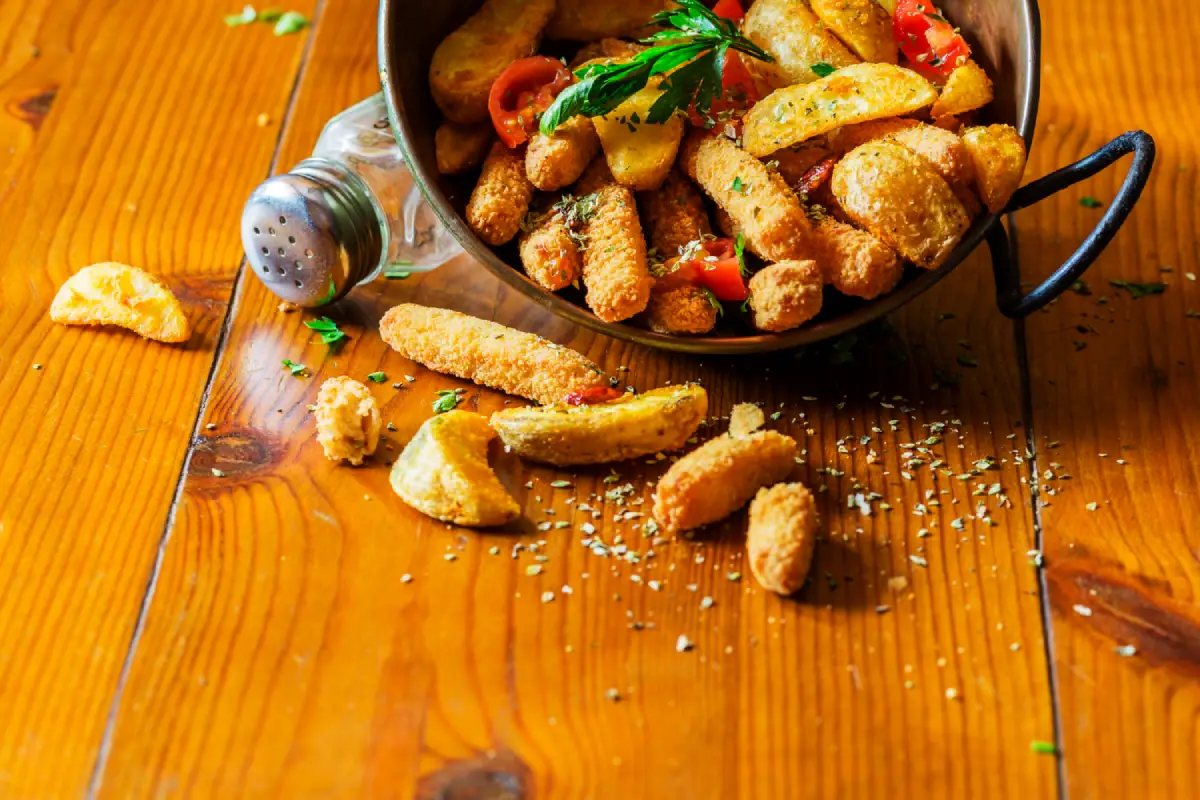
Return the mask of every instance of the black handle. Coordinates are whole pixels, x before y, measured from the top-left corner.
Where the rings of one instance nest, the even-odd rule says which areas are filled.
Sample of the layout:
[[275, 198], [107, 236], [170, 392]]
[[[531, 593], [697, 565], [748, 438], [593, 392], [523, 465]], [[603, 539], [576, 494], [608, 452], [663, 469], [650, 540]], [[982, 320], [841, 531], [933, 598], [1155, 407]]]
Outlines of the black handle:
[[1003, 213], [1010, 213], [1034, 204], [1105, 169], [1126, 154], [1134, 153], [1133, 162], [1119, 190], [1099, 222], [1079, 247], [1049, 278], [1026, 294], [1022, 295], [1019, 268], [1011, 257], [1008, 235], [999, 220], [990, 228], [987, 238], [992, 257], [998, 304], [1002, 313], [1011, 318], [1023, 317], [1041, 308], [1067, 290], [1096, 259], [1114, 237], [1130, 213], [1148, 181], [1155, 154], [1154, 140], [1145, 131], [1131, 131], [1123, 134], [1080, 161], [1060, 169], [1017, 190]]

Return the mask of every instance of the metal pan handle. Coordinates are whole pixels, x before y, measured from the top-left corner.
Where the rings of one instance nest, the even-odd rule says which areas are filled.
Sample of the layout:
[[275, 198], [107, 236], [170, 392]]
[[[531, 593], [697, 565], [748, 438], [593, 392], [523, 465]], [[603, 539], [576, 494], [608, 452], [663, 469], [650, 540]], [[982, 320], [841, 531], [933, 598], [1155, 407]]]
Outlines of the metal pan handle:
[[1147, 183], [1155, 155], [1155, 143], [1145, 131], [1131, 131], [1123, 134], [1081, 160], [1058, 170], [1017, 190], [1003, 213], [1010, 213], [1030, 206], [1105, 169], [1126, 154], [1134, 153], [1133, 162], [1119, 190], [1099, 222], [1073, 254], [1045, 281], [1023, 296], [1021, 289], [1019, 268], [1012, 258], [1008, 234], [999, 221], [990, 228], [987, 238], [992, 257], [998, 305], [1002, 313], [1011, 318], [1021, 318], [1041, 308], [1067, 290], [1096, 259], [1114, 237], [1129, 215]]

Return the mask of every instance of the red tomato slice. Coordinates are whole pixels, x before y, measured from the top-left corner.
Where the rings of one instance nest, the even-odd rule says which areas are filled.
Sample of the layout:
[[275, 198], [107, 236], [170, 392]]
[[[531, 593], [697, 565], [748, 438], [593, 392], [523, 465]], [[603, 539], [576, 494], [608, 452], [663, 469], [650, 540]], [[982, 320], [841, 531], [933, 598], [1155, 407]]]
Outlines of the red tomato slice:
[[506, 146], [513, 148], [525, 142], [537, 130], [540, 115], [551, 105], [559, 93], [573, 82], [574, 78], [569, 69], [558, 60], [542, 56], [534, 56], [515, 61], [500, 74], [493, 83], [489, 96], [488, 106], [492, 121], [497, 133]]
[[[726, 52], [722, 70], [722, 95], [714, 99], [707, 116], [701, 115], [693, 105], [689, 110], [689, 118], [694, 126], [705, 129], [733, 125], [735, 135], [740, 135], [741, 118], [749, 108], [761, 99], [757, 91], [753, 77], [747, 68], [739, 53], [731, 50]], [[739, 0], [719, 0], [712, 10], [717, 15], [739, 24], [745, 15]]]
[[720, 0], [713, 6], [712, 11], [716, 15], [740, 24], [744, 17], [744, 11], [739, 0]]
[[586, 389], [569, 393], [565, 399], [565, 404], [574, 406], [597, 404], [617, 399], [624, 395], [623, 391], [608, 387], [593, 387]]
[[829, 179], [838, 160], [837, 156], [830, 156], [818, 162], [803, 175], [795, 186], [796, 191], [811, 198]]
[[677, 262], [672, 270], [655, 284], [655, 291], [661, 292], [687, 285], [698, 285], [710, 289], [719, 301], [743, 301], [749, 296], [737, 256], [734, 238], [707, 240], [703, 245], [706, 256]]
[[970, 48], [962, 37], [930, 0], [898, 0], [894, 17], [894, 37], [900, 49], [915, 70], [939, 82], [947, 78], [952, 71], [966, 62], [970, 55]]

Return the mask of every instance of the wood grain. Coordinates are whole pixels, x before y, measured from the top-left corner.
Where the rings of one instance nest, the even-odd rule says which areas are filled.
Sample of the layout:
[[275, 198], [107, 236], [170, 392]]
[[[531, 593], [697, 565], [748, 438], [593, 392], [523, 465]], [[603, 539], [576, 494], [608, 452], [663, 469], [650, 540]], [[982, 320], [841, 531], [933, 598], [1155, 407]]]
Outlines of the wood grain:
[[[850, 362], [830, 348], [751, 361], [675, 357], [596, 337], [546, 315], [463, 257], [426, 277], [362, 288], [332, 312], [351, 340], [334, 354], [252, 280], [244, 288], [204, 421], [217, 426], [197, 444], [143, 635], [137, 645], [101, 786], [102, 794], [439, 796], [439, 791], [518, 785], [528, 797], [748, 797], [922, 795], [933, 785], [953, 796], [1051, 796], [1055, 787], [1054, 760], [1030, 754], [1028, 741], [1053, 736], [1035, 573], [1025, 554], [1033, 545], [1032, 515], [1023, 476], [1020, 386], [1011, 327], [996, 316], [983, 260], [977, 259], [897, 318], [895, 331], [861, 335]], [[495, 452], [498, 471], [526, 510], [515, 531], [479, 533], [438, 524], [405, 507], [389, 489], [387, 464], [427, 416], [437, 389], [464, 385], [406, 362], [381, 343], [374, 325], [388, 307], [404, 300], [449, 307], [519, 326], [580, 349], [640, 389], [688, 379], [703, 379], [717, 414], [739, 401], [760, 400], [781, 414], [771, 425], [799, 436], [808, 453], [796, 476], [819, 488], [828, 539], [818, 550], [813, 582], [797, 600], [782, 600], [728, 574], [746, 571], [742, 558], [743, 515], [690, 541], [656, 543], [591, 496], [631, 483], [626, 510], [644, 510], [662, 464], [618, 464], [619, 483], [605, 484], [606, 469], [559, 472]], [[375, 87], [370, 4], [355, 0], [326, 5], [285, 147], [285, 164], [304, 155], [326, 117]], [[389, 379], [373, 389], [395, 430], [374, 464], [351, 470], [323, 460], [307, 409], [324, 377], [380, 371]], [[970, 482], [916, 468], [913, 482], [900, 477], [901, 444], [927, 438], [934, 421], [948, 425], [934, 450], [955, 476], [989, 454], [1003, 461]], [[993, 510], [996, 528], [969, 520], [959, 533], [949, 523], [974, 511], [973, 484], [1000, 482], [1015, 508]], [[636, 566], [581, 547], [586, 521], [611, 545], [619, 533], [643, 559]], [[856, 478], [892, 505], [867, 517], [846, 505]], [[504, 396], [468, 385], [465, 407], [487, 413], [505, 406]], [[911, 516], [927, 489], [946, 491], [928, 517]], [[297, 380], [277, 366], [283, 357], [309, 364], [314, 376]], [[930, 388], [939, 369], [961, 374], [959, 387]], [[577, 510], [581, 502], [603, 509], [600, 520]], [[675, 652], [681, 633], [696, 645], [691, 652]], [[535, 524], [562, 520], [568, 528], [538, 531]], [[871, 447], [883, 457], [876, 467], [865, 464]], [[545, 541], [539, 553], [511, 550]], [[956, 365], [973, 354], [985, 367]]]
[[[170, 4], [19, 1], [0, 4], [0, 367], [0, 677], [0, 794], [11, 797], [79, 796], [88, 784], [188, 444], [241, 253], [234, 231], [242, 197], [267, 170], [279, 128], [255, 126], [259, 113], [281, 117], [299, 64], [303, 38], [275, 39], [268, 30], [230, 30], [221, 24], [222, 6], [212, 2], [190, 3], [186, 15]], [[186, 346], [163, 346], [120, 331], [72, 329], [51, 325], [45, 313], [58, 285], [84, 264], [110, 260], [127, 261], [164, 277], [183, 298], [196, 330]]]
[[[1194, 797], [1200, 795], [1200, 689], [1200, 612], [1200, 494], [1197, 361], [1200, 357], [1200, 320], [1186, 317], [1187, 310], [1200, 310], [1200, 261], [1196, 235], [1196, 191], [1200, 149], [1191, 133], [1198, 119], [1193, 98], [1200, 71], [1194, 57], [1156, 58], [1154, 53], [1191, 53], [1200, 30], [1192, 5], [1158, 0], [1133, 6], [1119, 3], [1044, 3], [1045, 64], [1041, 117], [1032, 170], [1039, 174], [1077, 158], [1129, 128], [1146, 128], [1158, 141], [1158, 162], [1149, 187], [1125, 228], [1086, 277], [1091, 295], [1070, 294], [1029, 323], [1030, 384], [1039, 448], [1037, 471], [1059, 477], [1045, 482], [1040, 520], [1044, 532], [1068, 790], [1071, 797]], [[1038, 279], [1062, 262], [1103, 211], [1080, 207], [1085, 194], [1106, 202], [1114, 196], [1129, 160], [1017, 217], [1025, 278]], [[1166, 283], [1165, 294], [1134, 300], [1111, 280]], [[1118, 653], [1125, 645], [1137, 649], [1133, 656]]]

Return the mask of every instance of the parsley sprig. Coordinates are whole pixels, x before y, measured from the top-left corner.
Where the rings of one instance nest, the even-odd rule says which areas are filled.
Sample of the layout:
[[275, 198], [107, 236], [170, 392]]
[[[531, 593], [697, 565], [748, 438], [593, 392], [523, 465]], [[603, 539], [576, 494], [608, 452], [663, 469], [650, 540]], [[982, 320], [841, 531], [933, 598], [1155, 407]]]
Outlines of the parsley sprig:
[[628, 98], [645, 87], [651, 77], [670, 73], [661, 84], [663, 92], [652, 105], [645, 119], [650, 125], [666, 122], [678, 110], [685, 110], [694, 103], [699, 114], [707, 114], [714, 99], [721, 94], [723, 69], [727, 52], [731, 49], [766, 62], [774, 61], [770, 55], [741, 34], [733, 22], [718, 16], [697, 0], [677, 0], [678, 7], [655, 14], [651, 21], [664, 29], [640, 41], [653, 45], [625, 63], [588, 65], [575, 73], [581, 80], [563, 91], [541, 117], [540, 131], [548, 135], [569, 118], [582, 114], [589, 117], [602, 116], [612, 111]]
[[326, 317], [323, 317], [317, 320], [305, 321], [305, 325], [309, 328], [319, 333], [323, 343], [329, 344], [333, 344], [345, 338], [346, 334], [340, 330], [335, 322]]

